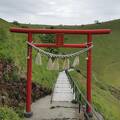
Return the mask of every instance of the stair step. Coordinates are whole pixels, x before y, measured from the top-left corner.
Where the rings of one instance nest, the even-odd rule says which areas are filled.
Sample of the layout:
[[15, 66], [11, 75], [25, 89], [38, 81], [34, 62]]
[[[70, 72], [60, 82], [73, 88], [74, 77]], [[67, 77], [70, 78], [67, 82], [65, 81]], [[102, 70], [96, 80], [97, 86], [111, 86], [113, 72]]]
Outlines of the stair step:
[[53, 97], [53, 101], [72, 101], [73, 100], [73, 96], [70, 92], [70, 94], [66, 93], [68, 94], [62, 93], [55, 93]]
[[52, 100], [55, 101], [72, 101], [74, 97], [73, 93], [73, 89], [72, 89], [67, 76], [65, 72], [60, 72], [58, 78], [54, 89], [53, 96]]
[[72, 92], [73, 90], [74, 89], [66, 88], [55, 88], [54, 91], [62, 91], [60, 92], [64, 91], [68, 91]]
[[60, 80], [55, 83], [57, 84], [58, 83], [65, 84], [69, 84], [69, 81], [64, 81]]
[[68, 84], [56, 84], [55, 87], [68, 88], [66, 87], [70, 88], [72, 87]]
[[70, 94], [68, 93], [73, 94], [73, 92], [71, 91], [61, 91], [63, 92], [59, 91], [57, 91], [53, 94], [59, 93], [63, 94], [61, 93]]

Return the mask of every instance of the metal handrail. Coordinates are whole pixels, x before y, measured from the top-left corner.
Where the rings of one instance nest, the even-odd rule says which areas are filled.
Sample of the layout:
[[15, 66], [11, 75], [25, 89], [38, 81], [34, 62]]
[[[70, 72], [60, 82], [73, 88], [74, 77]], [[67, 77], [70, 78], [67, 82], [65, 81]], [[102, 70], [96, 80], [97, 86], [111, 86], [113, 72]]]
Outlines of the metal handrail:
[[[86, 98], [76, 83], [75, 80], [72, 79], [71, 75], [69, 73], [68, 70], [65, 70], [65, 72], [68, 77], [68, 78], [72, 88], [73, 88], [73, 93], [75, 93], [75, 100], [77, 100], [77, 101], [79, 104], [82, 104], [82, 98], [83, 98], [83, 100], [86, 102], [87, 105], [89, 105], [91, 108], [92, 109], [92, 112], [97, 119], [97, 120], [100, 120], [100, 119], [96, 113], [95, 109], [93, 107], [87, 100]], [[87, 115], [87, 113], [84, 111], [86, 116], [88, 120], [91, 118]], [[76, 94], [76, 93], [78, 93]], [[76, 99], [76, 98], [78, 98]], [[81, 98], [79, 99], [79, 98]], [[77, 95], [78, 94], [78, 95]]]

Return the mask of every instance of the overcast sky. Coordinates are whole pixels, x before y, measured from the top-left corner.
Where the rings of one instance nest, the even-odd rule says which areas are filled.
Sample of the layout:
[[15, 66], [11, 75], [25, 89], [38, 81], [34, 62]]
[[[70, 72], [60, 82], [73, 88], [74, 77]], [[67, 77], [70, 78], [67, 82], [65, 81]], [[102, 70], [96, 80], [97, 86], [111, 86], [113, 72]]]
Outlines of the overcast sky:
[[113, 19], [119, 19], [120, 17], [120, 0], [0, 0], [0, 17], [9, 21], [13, 21], [15, 20], [19, 22], [26, 23], [45, 24], [83, 24], [92, 23], [96, 20], [103, 21], [105, 21]]

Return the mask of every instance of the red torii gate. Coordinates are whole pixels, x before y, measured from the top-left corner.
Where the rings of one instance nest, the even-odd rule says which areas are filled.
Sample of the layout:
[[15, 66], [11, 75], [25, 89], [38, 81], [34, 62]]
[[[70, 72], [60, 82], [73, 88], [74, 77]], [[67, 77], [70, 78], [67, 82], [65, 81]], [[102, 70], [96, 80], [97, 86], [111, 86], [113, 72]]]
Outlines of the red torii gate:
[[[11, 28], [10, 31], [13, 32], [20, 33], [24, 33], [28, 34], [28, 39], [27, 41], [32, 44], [36, 46], [37, 47], [46, 47], [52, 48], [57, 47], [74, 48], [84, 48], [92, 46], [92, 35], [97, 34], [108, 34], [112, 31], [109, 29], [104, 29], [86, 30], [80, 30], [56, 29], [37, 29], [19, 28]], [[25, 115], [26, 117], [30, 117], [32, 116], [31, 107], [31, 91], [32, 85], [31, 87], [32, 75], [32, 48], [29, 44], [28, 46], [27, 53], [27, 81], [26, 94], [27, 92], [26, 99], [26, 111]], [[86, 84], [87, 90], [87, 99], [90, 104], [92, 103], [91, 92], [91, 88], [92, 70], [92, 51], [90, 48], [88, 51], [87, 58], [88, 56], [87, 63], [87, 86]], [[64, 34], [83, 34], [87, 35], [87, 45], [86, 43], [76, 44], [64, 44]], [[56, 34], [56, 38], [55, 43], [51, 43], [45, 44], [39, 43], [37, 44], [33, 43], [33, 40], [32, 35], [36, 33], [45, 34]], [[90, 114], [91, 112], [91, 108], [88, 104], [87, 106], [87, 113]]]

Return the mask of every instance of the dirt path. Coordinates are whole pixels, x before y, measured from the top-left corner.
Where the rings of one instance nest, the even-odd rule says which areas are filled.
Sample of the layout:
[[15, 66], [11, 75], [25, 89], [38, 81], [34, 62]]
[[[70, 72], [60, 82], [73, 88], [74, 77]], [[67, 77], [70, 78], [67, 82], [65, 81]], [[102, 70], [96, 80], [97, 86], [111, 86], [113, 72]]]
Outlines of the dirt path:
[[[32, 108], [33, 116], [31, 118], [27, 118], [24, 120], [84, 120], [83, 117], [84, 119], [82, 112], [81, 115], [78, 113], [78, 105], [73, 104], [70, 102], [53, 102], [51, 105], [50, 102], [51, 96], [47, 96], [39, 100], [32, 104]], [[79, 116], [81, 116], [81, 119], [79, 119]]]

